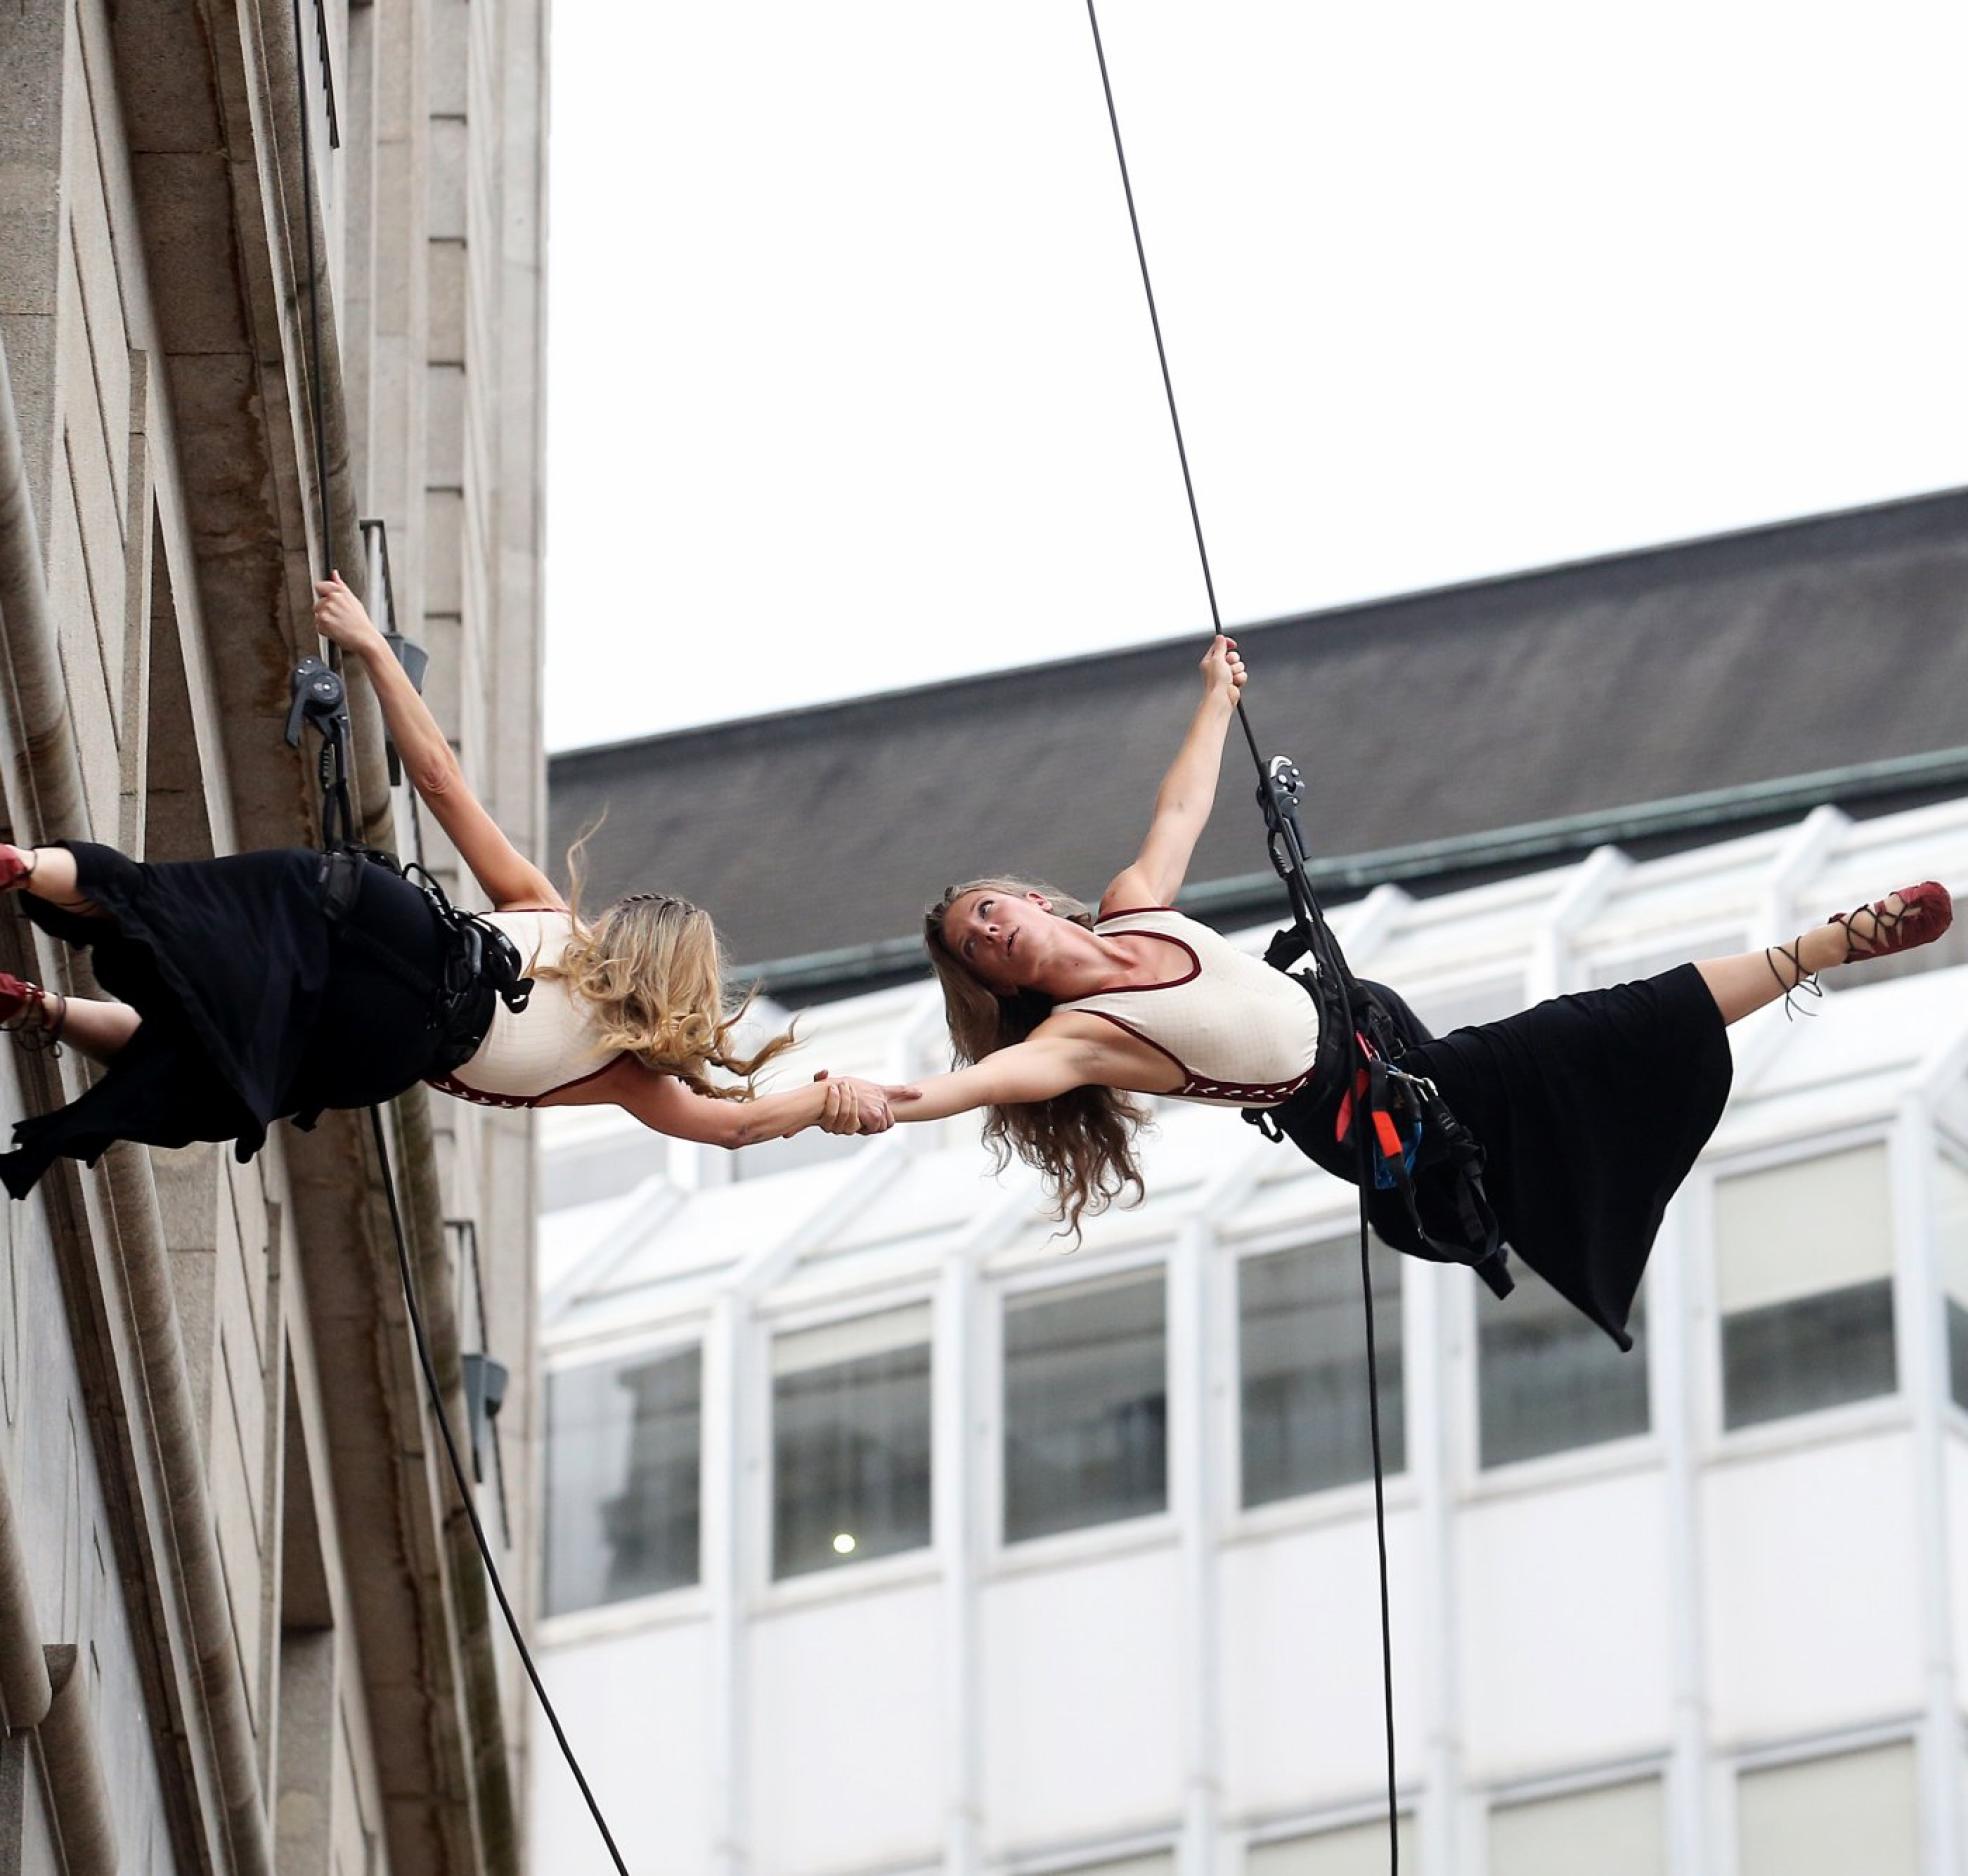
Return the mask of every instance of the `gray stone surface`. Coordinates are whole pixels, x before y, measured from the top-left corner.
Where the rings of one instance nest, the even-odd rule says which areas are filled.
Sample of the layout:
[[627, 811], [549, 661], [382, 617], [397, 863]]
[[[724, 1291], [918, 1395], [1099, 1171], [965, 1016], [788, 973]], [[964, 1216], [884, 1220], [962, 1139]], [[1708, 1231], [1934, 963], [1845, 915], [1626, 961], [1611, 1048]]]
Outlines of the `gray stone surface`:
[[[499, 175], [540, 188], [545, 45], [535, 36], [524, 69], [494, 71], [499, 4], [329, 6], [347, 146], [321, 178], [330, 227], [322, 291], [330, 538], [318, 538], [289, 9], [271, 0], [23, 0], [0, 29], [0, 327], [26, 461], [82, 799], [72, 819], [46, 828], [9, 686], [0, 685], [0, 830], [104, 836], [157, 859], [308, 840], [315, 817], [310, 761], [280, 742], [292, 661], [312, 649], [307, 582], [324, 546], [353, 570], [357, 513], [388, 520], [401, 621], [417, 631], [432, 584], [448, 599], [437, 701], [490, 798], [514, 793], [531, 839], [544, 786], [537, 716], [538, 535], [495, 538], [508, 475], [528, 483], [515, 513], [538, 505], [538, 432], [488, 453], [506, 404], [539, 398], [537, 269], [510, 275], [490, 240]], [[329, 1117], [312, 1137], [281, 1131], [247, 1168], [216, 1146], [150, 1156], [169, 1300], [137, 1312], [103, 1173], [59, 1173], [7, 1213], [0, 1301], [0, 1478], [26, 1535], [45, 1642], [85, 1649], [99, 1679], [91, 1707], [126, 1868], [249, 1868], [262, 1839], [280, 1870], [442, 1872], [517, 1868], [513, 1774], [526, 1717], [499, 1682], [485, 1588], [437, 1468], [373, 1161], [357, 1116]], [[456, 1247], [443, 1219], [507, 1218], [482, 1240], [490, 1332], [518, 1377], [509, 1425], [524, 1425], [530, 1357], [530, 1206], [530, 1133], [524, 1117], [453, 1114], [440, 1167], [421, 1091], [399, 1103], [399, 1165], [441, 1367], [457, 1407]], [[162, 1460], [164, 1397], [145, 1385], [144, 1359], [166, 1334], [177, 1339], [233, 1660], [203, 1674], [191, 1648]], [[48, 1876], [59, 1867], [31, 1736], [0, 1748], [0, 1866]], [[81, 1089], [79, 1068], [0, 1051], [0, 1081], [16, 1115]], [[0, 963], [60, 980], [68, 963], [0, 919]], [[442, 317], [433, 325], [431, 203], [450, 217]], [[374, 706], [358, 692], [363, 790], [380, 805]], [[225, 1694], [244, 1699], [250, 1792], [221, 1732]], [[508, 1563], [524, 1596], [530, 1496], [518, 1494]], [[512, 360], [498, 351], [507, 279], [527, 346]], [[0, 653], [18, 661], [20, 621], [0, 616]], [[448, 113], [432, 123], [433, 70]]]

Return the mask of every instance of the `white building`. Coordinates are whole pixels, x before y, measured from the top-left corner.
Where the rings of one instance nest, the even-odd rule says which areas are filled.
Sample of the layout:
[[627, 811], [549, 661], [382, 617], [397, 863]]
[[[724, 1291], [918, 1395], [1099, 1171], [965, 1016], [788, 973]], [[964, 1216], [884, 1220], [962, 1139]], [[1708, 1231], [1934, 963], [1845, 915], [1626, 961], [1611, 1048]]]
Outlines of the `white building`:
[[[611, 1111], [557, 1112], [546, 1126], [547, 1676], [633, 1867], [672, 1876], [1099, 1871], [1104, 1876], [1359, 1876], [1386, 1868], [1375, 1556], [1353, 1193], [1226, 1114], [1166, 1102], [1147, 1152], [1147, 1203], [1097, 1219], [1073, 1255], [1049, 1238], [1032, 1176], [992, 1177], [970, 1121], [723, 1155], [658, 1140]], [[1658, 1241], [1628, 1358], [1529, 1275], [1499, 1304], [1466, 1273], [1376, 1252], [1404, 1870], [1432, 1876], [1962, 1876], [1968, 1865], [1962, 1637], [1968, 1627], [1968, 951], [1960, 939], [1841, 980], [1810, 1022], [1770, 1009], [1737, 1030], [1734, 1099]], [[1774, 937], [1912, 878], [1968, 879], [1968, 799], [1855, 821], [1828, 807], [1787, 826], [1636, 863], [1617, 852], [1421, 901], [1384, 888], [1335, 918], [1357, 968], [1402, 987], [1437, 1028]], [[797, 1064], [907, 1076], [945, 1059], [937, 997], [918, 983], [820, 1007]], [[600, 1866], [565, 1771], [535, 1755], [538, 1868]]]

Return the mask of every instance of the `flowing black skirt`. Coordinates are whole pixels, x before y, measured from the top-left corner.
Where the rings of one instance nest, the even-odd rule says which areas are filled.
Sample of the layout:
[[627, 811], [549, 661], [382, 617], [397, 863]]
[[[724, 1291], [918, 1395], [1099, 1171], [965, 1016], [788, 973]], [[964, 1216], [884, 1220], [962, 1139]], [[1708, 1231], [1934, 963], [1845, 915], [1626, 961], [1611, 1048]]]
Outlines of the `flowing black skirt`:
[[291, 1116], [308, 1125], [321, 1110], [390, 1100], [422, 1078], [433, 1062], [433, 996], [443, 960], [440, 929], [424, 895], [382, 866], [366, 865], [346, 925], [374, 943], [349, 945], [321, 909], [320, 854], [303, 849], [256, 852], [204, 861], [141, 863], [95, 843], [71, 842], [80, 892], [102, 915], [85, 916], [23, 892], [25, 914], [52, 937], [90, 951], [97, 981], [140, 1013], [141, 1025], [88, 1091], [61, 1109], [16, 1124], [15, 1151], [0, 1157], [0, 1181], [15, 1198], [24, 1197], [57, 1156], [93, 1162], [117, 1139], [175, 1148], [196, 1141], [233, 1141], [242, 1162], [258, 1151], [273, 1120]]
[[[1720, 1012], [1694, 964], [1652, 978], [1553, 999], [1498, 1021], [1468, 1027], [1410, 1046], [1399, 1066], [1435, 1082], [1450, 1110], [1486, 1149], [1486, 1189], [1509, 1247], [1558, 1292], [1628, 1350], [1627, 1321], [1667, 1204], [1692, 1167], [1720, 1118], [1732, 1083], [1733, 1062]], [[1398, 1203], [1394, 1194], [1375, 1194], [1376, 1205]]]

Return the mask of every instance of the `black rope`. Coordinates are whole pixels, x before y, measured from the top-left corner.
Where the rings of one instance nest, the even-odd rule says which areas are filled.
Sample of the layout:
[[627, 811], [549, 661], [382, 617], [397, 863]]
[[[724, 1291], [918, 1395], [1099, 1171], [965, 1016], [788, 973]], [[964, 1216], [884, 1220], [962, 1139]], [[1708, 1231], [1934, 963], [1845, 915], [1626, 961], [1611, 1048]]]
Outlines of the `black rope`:
[[331, 571], [332, 552], [329, 516], [329, 474], [325, 428], [325, 393], [320, 370], [322, 354], [311, 147], [311, 115], [305, 75], [305, 43], [300, 0], [293, 0], [293, 17], [300, 160], [302, 175], [302, 235], [307, 247], [306, 262], [310, 343], [307, 361], [322, 573]]
[[[1399, 1866], [1396, 1749], [1384, 1485], [1374, 1315], [1369, 1249], [1368, 1190], [1372, 1175], [1368, 1129], [1361, 1114], [1355, 1121], [1361, 1152], [1360, 1205], [1360, 1257], [1366, 1340], [1381, 1622], [1390, 1869], [1398, 1876]], [[1094, 0], [1085, 0], [1110, 126], [1214, 630], [1221, 636], [1223, 627], [1120, 127]], [[1303, 874], [1302, 855], [1293, 908], [1309, 927], [1324, 925]], [[1263, 789], [1268, 785], [1267, 771], [1240, 695], [1235, 708]], [[1320, 943], [1318, 929], [1307, 930], [1320, 969], [1345, 968], [1334, 945]], [[1357, 1041], [1349, 1048], [1346, 1072], [1351, 1081], [1358, 1063]]]
[[[404, 1297], [424, 1383], [448, 1460], [449, 1468], [487, 1576], [524, 1670], [615, 1868], [623, 1876], [630, 1874], [544, 1685], [509, 1598], [477, 1509], [442, 1393], [418, 1299], [381, 1108], [371, 1104], [369, 1111]], [[319, 265], [315, 241], [310, 114], [304, 66], [305, 47], [300, 0], [293, 0], [293, 15], [309, 315], [310, 354], [307, 361], [323, 574], [330, 571], [331, 547], [325, 419], [325, 391], [321, 375]], [[352, 824], [344, 823], [344, 834], [353, 833]]]
[[418, 1300], [380, 1106], [371, 1106], [369, 1111], [394, 1236], [398, 1265], [419, 1362], [458, 1494], [498, 1603], [533, 1690], [618, 1872], [628, 1876], [626, 1866], [544, 1686], [507, 1595], [487, 1536], [474, 1504], [474, 1496], [445, 1407]]
[[[1129, 173], [1094, 0], [1087, 0], [1089, 19], [1143, 287], [1149, 313], [1190, 515], [1214, 630], [1221, 636], [1223, 627], [1158, 312]], [[1240, 695], [1235, 706], [1252, 758], [1262, 777], [1263, 763], [1249, 718]]]

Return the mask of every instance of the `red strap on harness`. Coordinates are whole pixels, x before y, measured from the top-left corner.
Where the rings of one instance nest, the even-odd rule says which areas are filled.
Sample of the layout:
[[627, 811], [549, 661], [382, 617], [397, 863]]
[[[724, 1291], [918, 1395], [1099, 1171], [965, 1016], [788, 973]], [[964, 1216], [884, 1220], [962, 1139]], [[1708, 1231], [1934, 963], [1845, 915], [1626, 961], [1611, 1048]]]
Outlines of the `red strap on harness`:
[[[1353, 1088], [1343, 1095], [1336, 1114], [1335, 1127], [1335, 1139], [1344, 1143], [1350, 1132], [1355, 1099], [1364, 1099], [1370, 1086], [1370, 1074], [1366, 1068], [1356, 1071]], [[1373, 1046], [1365, 1034], [1355, 1031], [1363, 1059], [1370, 1061], [1377, 1059]], [[1387, 1134], [1378, 1128], [1384, 1145]]]

